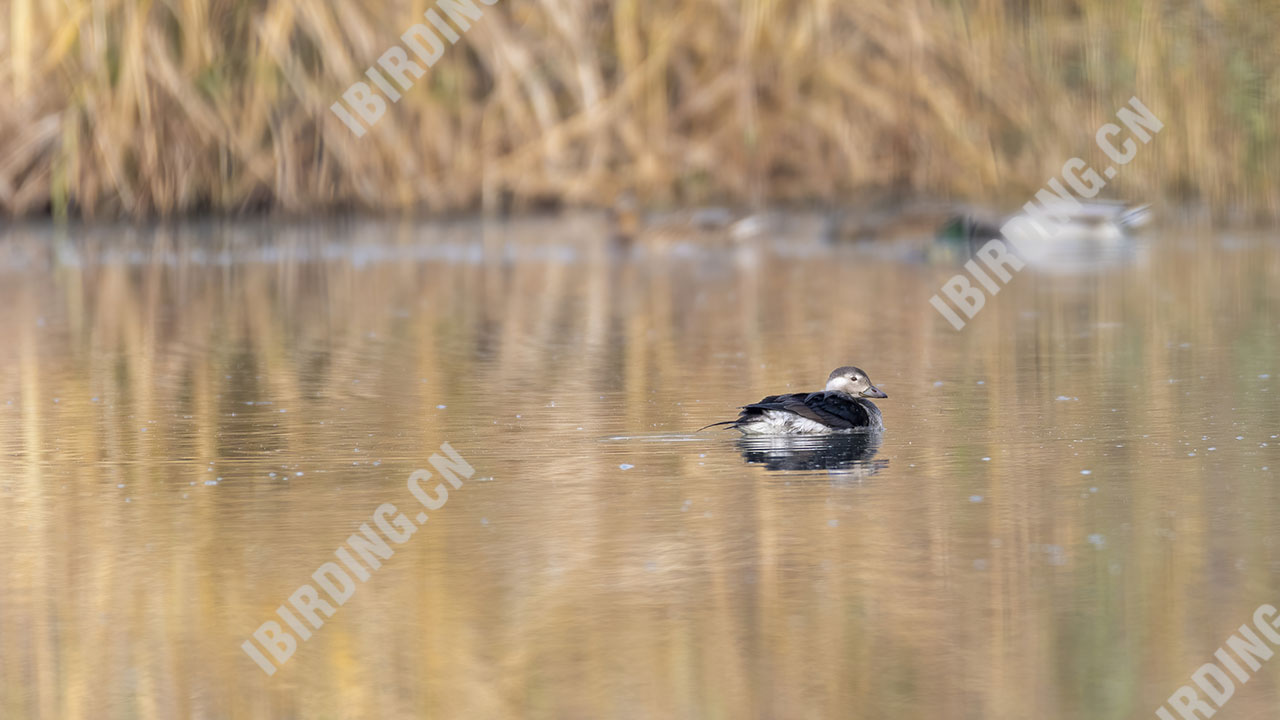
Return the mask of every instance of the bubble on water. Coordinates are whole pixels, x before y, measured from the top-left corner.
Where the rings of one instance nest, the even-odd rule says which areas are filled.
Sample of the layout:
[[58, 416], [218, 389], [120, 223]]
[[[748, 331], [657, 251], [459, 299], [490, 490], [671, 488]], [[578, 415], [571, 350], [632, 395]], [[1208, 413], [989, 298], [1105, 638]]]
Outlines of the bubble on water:
[[1066, 558], [1061, 547], [1057, 545], [1045, 545], [1041, 547], [1048, 556], [1048, 563], [1051, 565], [1059, 566], [1067, 564]]
[[968, 500], [972, 503], [979, 503], [983, 502], [984, 498], [982, 495], [971, 495]]
[[442, 404], [438, 404], [435, 409], [446, 409], [447, 405]]
[[1087, 476], [1092, 474], [1092, 470], [1085, 469], [1080, 471], [1080, 474], [1083, 475]]
[[973, 562], [973, 569], [980, 571], [985, 571], [987, 568], [987, 560], [983, 559], [975, 559]]
[[1089, 534], [1086, 541], [1093, 545], [1098, 549], [1102, 549], [1105, 545], [1105, 537], [1099, 533]]
[[984, 462], [988, 462], [992, 459], [989, 457], [983, 457], [981, 460]]
[[631, 469], [635, 466], [627, 463], [623, 463], [619, 465], [620, 470], [627, 470]]
[[213, 486], [218, 484], [218, 480], [206, 480], [205, 482], [204, 480], [204, 485], [209, 486]]
[[117, 487], [119, 489], [123, 489], [125, 486], [125, 484], [121, 483], [122, 484], [118, 484]]
[[839, 523], [837, 519], [832, 519], [827, 522], [828, 527], [837, 527]]
[[934, 387], [940, 387], [944, 385], [943, 381], [935, 381], [933, 384]]

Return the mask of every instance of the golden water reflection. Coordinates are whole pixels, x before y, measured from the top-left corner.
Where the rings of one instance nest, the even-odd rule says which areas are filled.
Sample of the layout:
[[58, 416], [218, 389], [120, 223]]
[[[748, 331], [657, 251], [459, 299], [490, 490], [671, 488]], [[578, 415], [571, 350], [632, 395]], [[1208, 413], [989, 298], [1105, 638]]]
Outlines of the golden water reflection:
[[[956, 269], [877, 258], [881, 255], [803, 242], [611, 250], [591, 218], [504, 225], [189, 226], [151, 230], [14, 230], [0, 246], [0, 499], [0, 716], [18, 718], [324, 717], [603, 717], [1146, 718], [1263, 602], [1280, 603], [1280, 438], [1280, 252], [1269, 238], [1161, 237], [1139, 261], [1065, 276], [1020, 273], [962, 333], [951, 330], [926, 301]], [[239, 646], [382, 502], [406, 503], [405, 479], [447, 440], [478, 472], [271, 678]], [[768, 393], [813, 387], [844, 363], [857, 363], [891, 396], [880, 403], [888, 429], [877, 445], [790, 455], [699, 428]], [[1280, 664], [1269, 664], [1229, 702], [1230, 717], [1271, 717], [1280, 701]]]

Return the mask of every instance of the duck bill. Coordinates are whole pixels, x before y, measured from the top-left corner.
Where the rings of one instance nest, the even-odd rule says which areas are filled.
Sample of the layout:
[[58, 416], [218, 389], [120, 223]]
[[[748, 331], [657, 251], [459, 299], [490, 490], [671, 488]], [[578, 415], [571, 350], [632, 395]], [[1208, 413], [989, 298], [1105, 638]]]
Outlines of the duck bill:
[[874, 386], [871, 386], [862, 392], [862, 396], [870, 398], [888, 398], [887, 394]]

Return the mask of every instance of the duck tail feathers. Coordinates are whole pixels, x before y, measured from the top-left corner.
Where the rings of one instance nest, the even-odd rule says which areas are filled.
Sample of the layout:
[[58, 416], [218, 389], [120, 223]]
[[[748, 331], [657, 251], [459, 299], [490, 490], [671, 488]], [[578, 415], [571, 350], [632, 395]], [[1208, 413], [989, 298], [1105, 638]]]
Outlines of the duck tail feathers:
[[696, 432], [700, 432], [709, 428], [720, 426], [732, 426], [737, 424], [738, 420], [733, 420], [727, 421], [713, 423], [698, 429]]

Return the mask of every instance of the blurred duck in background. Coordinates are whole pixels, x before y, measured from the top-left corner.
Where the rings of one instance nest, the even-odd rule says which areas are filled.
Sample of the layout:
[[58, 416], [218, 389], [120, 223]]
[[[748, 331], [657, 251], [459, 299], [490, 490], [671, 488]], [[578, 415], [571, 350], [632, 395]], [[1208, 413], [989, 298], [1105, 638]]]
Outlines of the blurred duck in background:
[[1037, 263], [1073, 258], [1094, 257], [1101, 259], [1131, 248], [1137, 232], [1151, 222], [1150, 204], [1134, 206], [1119, 202], [1094, 201], [1080, 204], [1066, 203], [1047, 205], [1042, 216], [1035, 220], [1045, 228], [1048, 238], [1032, 231], [1017, 237], [1004, 238], [1002, 228], [1019, 215], [993, 218], [974, 213], [959, 214], [952, 217], [937, 231], [935, 247], [930, 259], [953, 257], [966, 258], [992, 239], [1007, 239], [1016, 253], [1028, 262]]
[[637, 244], [656, 249], [687, 243], [715, 246], [732, 246], [767, 234], [778, 225], [778, 218], [770, 214], [738, 212], [728, 208], [711, 206], [664, 213], [645, 212], [634, 193], [627, 191], [620, 194], [606, 214], [611, 239], [617, 246], [627, 248]]

